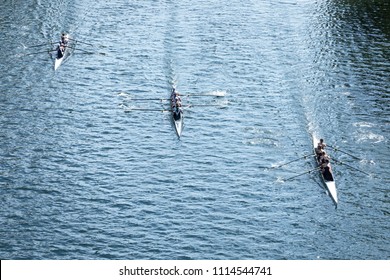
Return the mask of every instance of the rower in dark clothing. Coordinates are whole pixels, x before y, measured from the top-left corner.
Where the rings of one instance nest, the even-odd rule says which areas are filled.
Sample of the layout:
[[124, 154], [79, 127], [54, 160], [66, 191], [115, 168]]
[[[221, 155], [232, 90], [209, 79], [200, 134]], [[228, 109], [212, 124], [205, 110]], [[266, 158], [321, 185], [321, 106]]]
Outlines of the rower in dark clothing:
[[65, 51], [65, 47], [64, 44], [60, 44], [62, 45], [58, 46], [57, 51], [57, 59], [61, 59], [64, 55]]
[[321, 171], [325, 180], [329, 181], [333, 181], [333, 177], [331, 168], [330, 163], [328, 159], [326, 159], [321, 165]]
[[181, 106], [181, 100], [180, 95], [176, 90], [175, 88], [172, 89], [171, 100], [171, 105], [173, 113], [173, 116], [175, 120], [179, 120], [181, 116], [182, 111]]
[[174, 112], [173, 116], [175, 120], [179, 120], [181, 118], [181, 114], [182, 112], [180, 108], [176, 107], [175, 107], [174, 111], [172, 112]]

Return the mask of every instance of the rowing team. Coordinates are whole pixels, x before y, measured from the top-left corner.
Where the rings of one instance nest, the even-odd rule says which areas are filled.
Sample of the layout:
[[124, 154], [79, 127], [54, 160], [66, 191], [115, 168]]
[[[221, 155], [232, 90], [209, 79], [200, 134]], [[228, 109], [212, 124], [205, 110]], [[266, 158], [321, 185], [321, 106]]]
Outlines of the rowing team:
[[327, 172], [331, 172], [330, 161], [330, 157], [326, 154], [325, 150], [326, 144], [325, 144], [323, 139], [320, 139], [320, 141], [318, 144], [316, 149], [315, 150], [318, 163], [320, 168], [323, 173]]
[[65, 49], [67, 46], [69, 42], [69, 38], [68, 34], [62, 33], [60, 42], [59, 43], [57, 47], [57, 58], [59, 59], [63, 57], [65, 53]]
[[171, 96], [171, 104], [172, 110], [177, 118], [178, 116], [179, 118], [179, 114], [182, 112], [181, 108], [182, 106], [181, 101], [180, 94], [174, 90]]

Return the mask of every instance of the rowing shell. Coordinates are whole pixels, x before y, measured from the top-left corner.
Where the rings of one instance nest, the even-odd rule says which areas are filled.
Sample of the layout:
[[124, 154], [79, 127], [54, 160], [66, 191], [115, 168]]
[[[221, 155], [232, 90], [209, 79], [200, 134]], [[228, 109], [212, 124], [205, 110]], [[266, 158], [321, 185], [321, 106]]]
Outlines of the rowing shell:
[[177, 93], [175, 89], [173, 89], [171, 95], [170, 102], [171, 100], [172, 118], [172, 119], [175, 129], [177, 136], [180, 138], [183, 128], [183, 113], [181, 107], [176, 106], [176, 104], [175, 97]]
[[[63, 61], [65, 57], [65, 52], [64, 55], [60, 58], [56, 57], [54, 66], [54, 70], [57, 70], [59, 68]], [[65, 51], [66, 53], [66, 49], [65, 47]]]
[[[325, 183], [328, 194], [331, 198], [337, 207], [338, 200], [337, 196], [337, 192], [336, 185], [331, 167], [328, 172], [326, 171], [324, 172], [320, 170], [319, 172], [320, 172], [321, 177], [324, 182]], [[313, 135], [313, 140], [314, 152], [316, 161], [318, 168], [320, 165], [316, 153], [316, 148], [318, 144], [319, 141]], [[330, 167], [330, 163], [329, 162], [329, 167]]]

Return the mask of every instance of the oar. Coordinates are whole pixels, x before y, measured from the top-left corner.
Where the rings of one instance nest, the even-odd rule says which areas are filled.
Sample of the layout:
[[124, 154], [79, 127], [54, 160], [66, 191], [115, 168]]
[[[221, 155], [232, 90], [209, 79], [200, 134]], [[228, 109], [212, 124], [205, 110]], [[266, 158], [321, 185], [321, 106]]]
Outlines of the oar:
[[161, 99], [161, 101], [166, 100], [171, 100], [167, 98], [131, 98], [131, 100], [156, 100], [160, 101]]
[[[170, 98], [132, 98], [132, 100], [170, 100]], [[193, 95], [178, 95], [181, 97], [186, 97], [191, 96]]]
[[74, 41], [75, 41], [80, 43], [92, 46], [95, 46], [92, 44], [81, 41], [70, 38], [68, 39]]
[[47, 51], [42, 51], [38, 52], [25, 54], [25, 56], [30, 55], [32, 55], [44, 53], [48, 53], [56, 51], [57, 50], [45, 50]]
[[216, 104], [199, 104], [185, 105], [182, 107], [188, 107], [186, 108], [195, 107], [203, 107], [218, 106], [227, 106], [225, 105], [220, 104], [214, 103]]
[[357, 168], [343, 162], [337, 160], [333, 158], [332, 159], [332, 160], [341, 165], [344, 165], [352, 169], [360, 172], [369, 176], [372, 176], [372, 174], [370, 174]]
[[77, 49], [71, 46], [65, 46], [65, 48], [73, 49], [74, 50], [78, 50], [84, 53], [90, 54], [94, 54], [95, 53], [91, 52], [81, 49], [77, 48]]
[[[142, 101], [155, 101], [153, 100], [160, 101], [168, 101], [171, 99], [167, 98], [132, 98], [129, 100]], [[200, 107], [217, 106], [224, 106], [223, 104], [219, 104], [215, 103], [216, 104], [200, 104], [184, 105], [181, 107], [188, 107], [186, 108], [195, 107]]]
[[223, 92], [210, 92], [212, 93], [202, 94], [183, 94], [179, 96], [214, 96], [221, 97], [225, 96], [225, 93]]
[[82, 50], [79, 50], [82, 52], [80, 53], [92, 55], [95, 54], [95, 53]]
[[[26, 47], [28, 48], [32, 48], [44, 46], [48, 44], [48, 43], [44, 43], [46, 44], [35, 45]], [[49, 43], [50, 45], [55, 44], [56, 44], [56, 42], [53, 42]]]
[[320, 170], [320, 167], [316, 167], [316, 168], [305, 172], [294, 176], [288, 178], [283, 181], [285, 181], [290, 180], [303, 175], [310, 173], [314, 171]]
[[144, 111], [153, 111], [166, 112], [170, 111], [170, 112], [173, 110], [161, 109], [155, 109], [139, 108], [130, 108], [132, 109], [127, 109], [127, 111], [137, 110]]
[[326, 145], [335, 151], [340, 151], [340, 152], [348, 155], [358, 160], [363, 160], [347, 152], [343, 151], [338, 148], [328, 145]]
[[310, 157], [314, 157], [316, 155], [310, 154], [308, 155], [306, 155], [301, 157], [288, 162], [278, 166], [272, 167], [273, 168], [279, 168], [281, 167], [289, 164], [295, 162], [304, 158]]

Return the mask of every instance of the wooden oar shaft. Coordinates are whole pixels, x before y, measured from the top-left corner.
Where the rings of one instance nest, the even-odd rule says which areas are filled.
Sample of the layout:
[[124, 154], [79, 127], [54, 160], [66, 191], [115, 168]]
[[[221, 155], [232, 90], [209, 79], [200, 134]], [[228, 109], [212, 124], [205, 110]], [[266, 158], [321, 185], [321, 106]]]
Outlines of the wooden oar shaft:
[[313, 172], [317, 170], [320, 170], [320, 167], [316, 167], [316, 168], [305, 172], [294, 176], [290, 177], [286, 179], [285, 180], [285, 181], [290, 180], [303, 175]]
[[84, 44], [92, 46], [95, 46], [93, 44], [89, 43], [88, 43], [74, 39], [70, 38], [68, 39], [70, 40]]
[[369, 176], [370, 176], [372, 175], [362, 170], [350, 165], [343, 162], [337, 160], [333, 158], [333, 160], [337, 163], [341, 165], [344, 165], [350, 168], [360, 172]]
[[42, 51], [33, 53], [29, 53], [25, 55], [27, 56], [28, 55], [32, 55], [44, 53], [48, 53], [56, 51], [57, 50], [45, 50], [47, 51]]
[[304, 158], [310, 157], [314, 157], [314, 155], [310, 154], [308, 155], [306, 155], [301, 157], [288, 162], [278, 166], [272, 168], [279, 168], [281, 167], [297, 161]]
[[334, 150], [335, 151], [340, 151], [340, 152], [348, 155], [358, 160], [363, 160], [359, 158], [354, 155], [352, 155], [352, 154], [345, 151], [339, 149], [339, 148], [328, 145], [328, 147]]
[[59, 42], [48, 42], [48, 43], [36, 45], [26, 47], [28, 48], [32, 48], [44, 46], [50, 44], [48, 45], [52, 45], [57, 43]]
[[171, 100], [167, 98], [131, 98], [131, 100], [162, 100], [160, 101], [167, 100]]
[[84, 54], [88, 54], [91, 55], [96, 53], [86, 51], [84, 50], [78, 50], [80, 51]]
[[171, 111], [173, 110], [163, 109], [155, 109], [139, 108], [133, 108], [129, 109], [126, 110], [130, 111], [134, 110], [141, 111], [157, 111], [162, 112]]
[[193, 94], [189, 93], [191, 94], [183, 94], [179, 96], [212, 96], [221, 97], [226, 96], [222, 93], [217, 93], [201, 94]]
[[[132, 98], [129, 100], [140, 101], [168, 101], [171, 99], [167, 98]], [[186, 108], [195, 107], [202, 107], [219, 106], [225, 106], [221, 104], [191, 104], [189, 105], [184, 105], [181, 107], [188, 107]]]
[[224, 106], [220, 104], [192, 104], [190, 105], [184, 105], [184, 107], [203, 107], [218, 106]]

